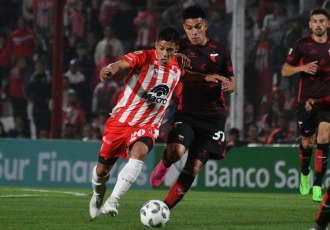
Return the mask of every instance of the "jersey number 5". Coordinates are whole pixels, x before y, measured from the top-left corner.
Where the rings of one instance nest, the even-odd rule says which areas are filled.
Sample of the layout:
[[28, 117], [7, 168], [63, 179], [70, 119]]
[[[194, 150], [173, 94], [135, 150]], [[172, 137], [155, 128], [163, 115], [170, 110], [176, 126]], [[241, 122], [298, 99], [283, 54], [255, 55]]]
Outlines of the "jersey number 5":
[[213, 139], [218, 141], [220, 138], [220, 140], [222, 143], [225, 139], [225, 133], [223, 131], [220, 131], [216, 132], [212, 138], [213, 138]]

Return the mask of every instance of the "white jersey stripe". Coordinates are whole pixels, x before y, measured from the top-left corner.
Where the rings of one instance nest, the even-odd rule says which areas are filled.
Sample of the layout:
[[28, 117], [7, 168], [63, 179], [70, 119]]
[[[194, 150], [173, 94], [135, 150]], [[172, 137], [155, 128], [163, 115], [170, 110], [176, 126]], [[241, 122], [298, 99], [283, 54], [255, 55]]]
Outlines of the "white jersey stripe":
[[129, 87], [125, 87], [124, 94], [124, 95], [113, 109], [111, 115], [112, 116], [114, 117], [120, 110], [122, 108], [126, 106], [128, 101], [129, 97], [131, 94], [133, 90], [134, 86], [138, 80], [139, 76], [140, 75], [135, 74], [128, 80], [127, 85]]
[[[135, 125], [138, 120], [145, 114], [145, 112], [148, 108], [148, 104], [150, 104], [150, 102], [145, 101], [144, 105], [142, 106], [141, 107], [133, 119], [132, 122], [128, 123], [131, 125]], [[157, 105], [150, 113], [150, 115], [142, 122], [140, 126], [147, 124], [154, 115], [155, 114], [157, 113], [158, 109]], [[148, 88], [152, 88], [153, 86], [158, 85], [162, 83], [162, 79], [163, 79], [164, 72], [163, 71], [158, 74], [158, 75], [156, 83], [151, 86], [151, 87], [149, 86]], [[152, 71], [154, 70], [153, 68]], [[152, 67], [154, 67], [153, 65]], [[150, 67], [149, 68], [150, 70]]]
[[[129, 107], [129, 109], [128, 109], [124, 112], [119, 120], [120, 122], [124, 123], [129, 115], [130, 115], [131, 111], [134, 110], [135, 106], [140, 102], [141, 98], [141, 92], [144, 92], [144, 88], [145, 90], [149, 84], [149, 83], [151, 79], [146, 77], [144, 81], [143, 82], [142, 86], [138, 89], [138, 93], [136, 93], [134, 98]], [[130, 84], [128, 85], [131, 91], [134, 89], [135, 85], [136, 84]], [[149, 69], [147, 75], [147, 77], [149, 73], [151, 70], [149, 65]], [[138, 77], [143, 77], [140, 73], [140, 76]]]

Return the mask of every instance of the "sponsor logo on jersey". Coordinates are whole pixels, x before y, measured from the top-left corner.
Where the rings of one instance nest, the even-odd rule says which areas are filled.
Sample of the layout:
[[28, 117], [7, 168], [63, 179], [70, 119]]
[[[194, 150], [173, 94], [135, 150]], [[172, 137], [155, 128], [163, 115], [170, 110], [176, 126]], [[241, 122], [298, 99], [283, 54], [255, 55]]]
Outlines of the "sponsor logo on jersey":
[[144, 92], [142, 96], [142, 98], [146, 100], [147, 101], [165, 105], [167, 102], [167, 97], [166, 97], [169, 93], [169, 88], [167, 85], [163, 84], [153, 87], [149, 92]]
[[138, 54], [142, 54], [144, 52], [140, 51], [136, 51], [133, 53]]
[[187, 55], [189, 58], [196, 57], [198, 56], [192, 51], [189, 51], [189, 54]]

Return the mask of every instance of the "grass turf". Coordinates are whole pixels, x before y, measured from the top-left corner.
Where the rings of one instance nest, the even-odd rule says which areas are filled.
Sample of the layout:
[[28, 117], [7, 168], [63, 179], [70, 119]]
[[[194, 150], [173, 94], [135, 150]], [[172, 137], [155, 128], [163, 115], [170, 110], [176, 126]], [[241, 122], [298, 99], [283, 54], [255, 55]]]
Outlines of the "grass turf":
[[[274, 194], [250, 193], [204, 192], [190, 191], [185, 197], [171, 212], [171, 217], [165, 229], [254, 229], [258, 230], [265, 229], [284, 230], [288, 229], [297, 230], [306, 230], [314, 225], [320, 203], [313, 203], [311, 194], [304, 197], [299, 194]], [[39, 188], [46, 191], [39, 191], [35, 188], [28, 189], [20, 187], [0, 187], [0, 229], [117, 229], [147, 229], [140, 223], [139, 210], [147, 200], [154, 199], [163, 200], [168, 191], [163, 190], [130, 190], [120, 199], [119, 214], [114, 218], [102, 215], [92, 221], [89, 215], [89, 203], [92, 193], [92, 189], [47, 189]], [[86, 193], [81, 196], [63, 192]], [[106, 197], [110, 194], [108, 190]]]

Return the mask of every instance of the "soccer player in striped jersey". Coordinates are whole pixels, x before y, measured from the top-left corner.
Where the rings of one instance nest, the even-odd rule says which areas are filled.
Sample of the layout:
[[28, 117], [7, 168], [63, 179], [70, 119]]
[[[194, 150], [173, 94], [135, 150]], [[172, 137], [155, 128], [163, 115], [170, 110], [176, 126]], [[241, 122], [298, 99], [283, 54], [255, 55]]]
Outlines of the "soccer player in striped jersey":
[[296, 41], [290, 50], [282, 70], [283, 77], [289, 77], [298, 73], [300, 74], [300, 80], [298, 96], [297, 115], [298, 124], [301, 130], [302, 140], [299, 149], [301, 170], [300, 189], [300, 193], [305, 196], [309, 195], [310, 187], [310, 164], [315, 138], [317, 143], [315, 154], [315, 178], [313, 184], [313, 201], [320, 202], [322, 199], [322, 180], [326, 171], [329, 154], [330, 124], [330, 113], [325, 111], [321, 111], [314, 113], [308, 113], [305, 108], [306, 99], [313, 98], [317, 99], [330, 96], [330, 41], [327, 34], [327, 30], [329, 26], [329, 17], [328, 12], [324, 9], [317, 8], [311, 11], [310, 16], [309, 26], [312, 31], [312, 35]]
[[197, 6], [190, 6], [183, 11], [184, 29], [188, 37], [180, 39], [180, 47], [179, 52], [186, 55], [191, 61], [192, 70], [205, 74], [217, 74], [228, 79], [228, 83], [225, 87], [224, 84], [203, 82], [186, 82], [178, 86], [179, 107], [174, 119], [174, 123], [169, 134], [167, 145], [164, 150], [162, 159], [153, 171], [150, 178], [150, 182], [153, 187], [158, 187], [163, 180], [171, 165], [176, 162], [184, 155], [185, 151], [189, 148], [187, 160], [183, 169], [175, 183], [171, 187], [164, 201], [170, 209], [180, 202], [191, 186], [197, 174], [209, 159], [223, 160], [226, 150], [225, 126], [226, 114], [226, 108], [223, 93], [227, 92], [229, 93], [233, 92], [235, 88], [235, 84], [232, 64], [229, 50], [224, 43], [211, 39], [206, 36], [207, 25], [206, 16], [204, 10]]
[[[124, 193], [125, 194], [137, 178], [141, 171], [144, 159], [153, 146], [159, 132], [159, 127], [165, 113], [166, 109], [170, 102], [174, 89], [179, 81], [194, 81], [203, 79], [206, 81], [216, 82], [221, 81], [225, 88], [229, 80], [220, 76], [214, 74], [206, 75], [181, 69], [178, 63], [177, 57], [174, 56], [178, 49], [179, 35], [178, 31], [172, 27], [165, 27], [159, 33], [154, 50], [143, 50], [127, 54], [118, 61], [109, 65], [101, 70], [100, 76], [102, 81], [103, 80], [125, 70], [130, 70], [126, 78], [123, 91], [119, 97], [117, 104], [112, 111], [111, 116], [106, 123], [102, 140], [102, 146], [100, 150], [98, 163], [94, 168], [92, 174], [92, 179], [93, 195], [90, 202], [90, 216], [95, 219], [101, 212], [115, 217], [118, 213], [119, 200]], [[103, 199], [106, 189], [106, 183], [109, 179], [111, 170], [119, 156], [129, 161], [118, 174], [118, 178], [111, 195], [102, 206]], [[130, 151], [130, 157], [128, 153], [128, 148]]]

